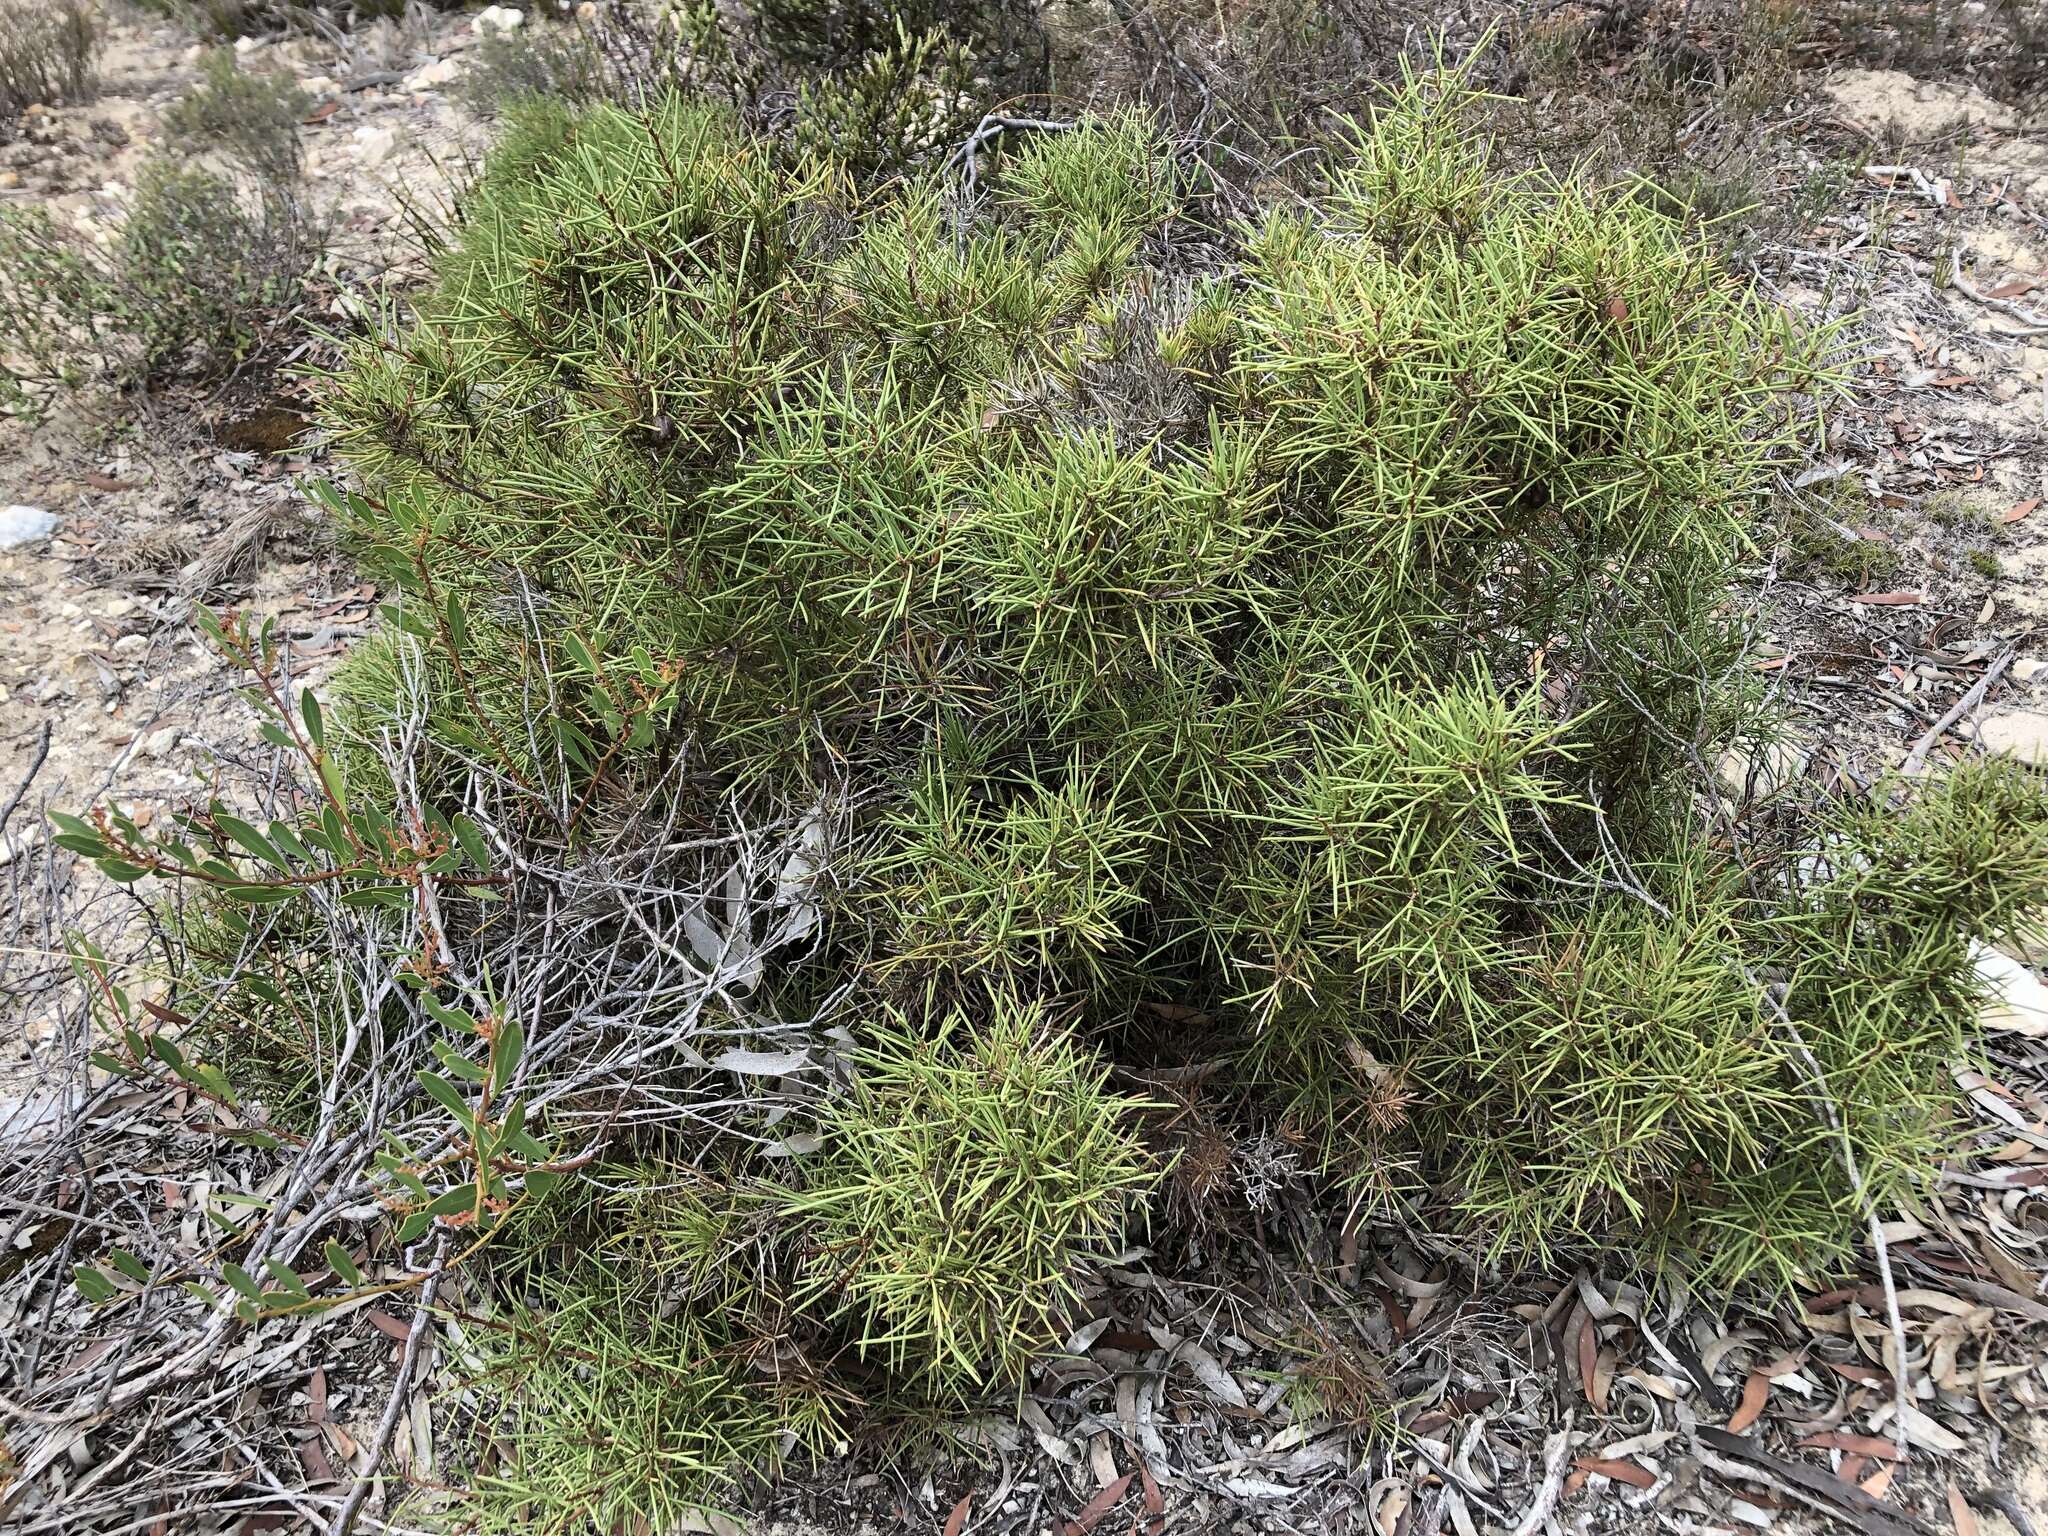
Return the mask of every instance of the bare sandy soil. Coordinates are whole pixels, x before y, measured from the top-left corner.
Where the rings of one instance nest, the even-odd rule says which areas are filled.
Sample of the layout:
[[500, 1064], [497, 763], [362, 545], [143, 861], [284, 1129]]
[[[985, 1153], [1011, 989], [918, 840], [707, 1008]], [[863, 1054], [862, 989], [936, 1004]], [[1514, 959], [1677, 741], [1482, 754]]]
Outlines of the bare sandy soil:
[[[111, 795], [146, 820], [180, 798], [205, 793], [212, 749], [254, 739], [233, 678], [188, 625], [194, 603], [274, 617], [301, 673], [317, 683], [371, 620], [374, 597], [307, 514], [299, 484], [320, 471], [318, 446], [277, 440], [297, 428], [302, 391], [289, 366], [196, 395], [174, 391], [158, 399], [67, 398], [38, 423], [0, 420], [0, 503], [49, 515], [52, 533], [0, 551], [0, 806], [22, 795], [0, 834], [0, 892], [47, 832], [43, 809], [77, 810]], [[304, 128], [306, 198], [334, 229], [306, 328], [343, 327], [355, 308], [408, 281], [420, 264], [411, 210], [445, 208], [453, 181], [488, 136], [448, 95], [474, 34], [461, 15], [373, 27], [336, 42], [304, 37], [244, 48], [242, 67], [289, 73], [317, 103]], [[198, 48], [181, 29], [123, 12], [112, 24], [99, 94], [89, 102], [30, 113], [16, 142], [0, 146], [0, 200], [39, 204], [73, 227], [101, 239], [117, 226], [141, 161], [163, 142], [163, 110], [197, 82]], [[9, 1027], [0, 1030], [0, 1084], [16, 1076], [53, 1021], [48, 989], [67, 974], [50, 952], [55, 934], [29, 926], [18, 931], [0, 964]], [[35, 892], [15, 892], [16, 923], [41, 902]], [[87, 893], [70, 893], [75, 916]]]

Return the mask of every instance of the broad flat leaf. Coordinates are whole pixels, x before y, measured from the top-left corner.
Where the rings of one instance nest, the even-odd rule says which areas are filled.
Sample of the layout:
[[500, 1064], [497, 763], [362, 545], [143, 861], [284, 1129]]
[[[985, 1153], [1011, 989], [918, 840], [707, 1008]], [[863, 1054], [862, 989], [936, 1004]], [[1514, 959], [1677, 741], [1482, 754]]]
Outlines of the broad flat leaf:
[[361, 1285], [363, 1276], [348, 1252], [338, 1241], [331, 1240], [326, 1245], [325, 1254], [328, 1264], [345, 1284], [353, 1288]]
[[734, 1047], [726, 1051], [712, 1061], [711, 1068], [744, 1076], [785, 1076], [804, 1069], [810, 1065], [808, 1048], [782, 1052], [763, 1052]]
[[685, 937], [696, 954], [708, 964], [716, 964], [727, 949], [725, 936], [702, 915], [701, 907], [684, 908], [681, 917]]
[[1201, 1382], [1211, 1393], [1234, 1408], [1243, 1409], [1249, 1405], [1242, 1389], [1216, 1357], [1192, 1341], [1183, 1341], [1175, 1351], [1175, 1358], [1186, 1363]]
[[1069, 1536], [1085, 1536], [1124, 1496], [1135, 1474], [1126, 1473], [1088, 1501], [1074, 1518], [1065, 1522], [1063, 1529]]
[[1745, 1383], [1740, 1403], [1726, 1425], [1730, 1432], [1739, 1434], [1744, 1432], [1756, 1422], [1769, 1396], [1770, 1381], [1761, 1371], [1751, 1371]]
[[1967, 1448], [1967, 1441], [1934, 1420], [1916, 1407], [1909, 1404], [1904, 1407], [1902, 1419], [1906, 1436], [1914, 1444], [1943, 1455], [1958, 1455]]
[[1582, 1457], [1575, 1459], [1573, 1465], [1579, 1470], [1629, 1484], [1640, 1489], [1652, 1488], [1657, 1481], [1657, 1476], [1630, 1459]]
[[1970, 1507], [1961, 1489], [1954, 1480], [1950, 1479], [1947, 1484], [1946, 1492], [1948, 1508], [1957, 1536], [1979, 1536], [1980, 1529], [1976, 1514]]

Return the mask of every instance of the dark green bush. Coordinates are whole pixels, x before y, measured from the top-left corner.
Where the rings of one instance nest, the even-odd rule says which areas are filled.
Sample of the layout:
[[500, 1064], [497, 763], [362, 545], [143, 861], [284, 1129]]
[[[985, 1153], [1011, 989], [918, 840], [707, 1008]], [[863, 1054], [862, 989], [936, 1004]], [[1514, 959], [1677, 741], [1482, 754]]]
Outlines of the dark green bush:
[[[241, 37], [261, 37], [298, 29], [345, 27], [406, 15], [409, 0], [136, 0], [144, 11], [166, 18], [211, 41], [231, 42]], [[457, 9], [468, 0], [410, 0], [424, 9]]]
[[1046, 89], [1049, 51], [1039, 6], [1030, 0], [916, 0], [909, 4], [879, 4], [872, 0], [759, 0], [751, 7], [754, 31], [769, 53], [828, 72], [858, 66], [863, 60], [895, 50], [905, 37], [933, 37], [958, 50], [988, 85], [988, 97], [998, 101]]
[[1891, 1193], [1931, 1166], [1942, 1136], [1941, 1068], [1970, 1015], [1958, 930], [2043, 890], [2039, 796], [1977, 777], [1869, 824], [1943, 848], [1991, 795], [2032, 842], [1995, 877], [1947, 889], [1922, 966], [1891, 970], [1898, 937], [1859, 916], [1812, 955], [1853, 874], [1808, 896], [1783, 883], [1847, 834], [1824, 804], [1739, 849], [1701, 811], [1702, 765], [1766, 722], [1737, 685], [1745, 636], [1728, 599], [1777, 455], [1827, 381], [1821, 347], [1643, 199], [1495, 169], [1460, 80], [1415, 79], [1354, 131], [1309, 209], [1275, 210], [1238, 232], [1228, 266], [1189, 276], [1166, 261], [1180, 197], [1169, 152], [1134, 118], [1033, 137], [1005, 155], [978, 210], [928, 179], [855, 207], [711, 108], [668, 102], [645, 124], [613, 109], [529, 119], [407, 332], [359, 350], [331, 393], [335, 440], [369, 492], [351, 532], [387, 580], [487, 611], [514, 571], [596, 655], [653, 657], [676, 682], [674, 726], [730, 785], [794, 802], [848, 792], [864, 808], [828, 931], [828, 970], [872, 977], [943, 1037], [987, 990], [1056, 1001], [1077, 1030], [1112, 1042], [1134, 1002], [1194, 1006], [1231, 1023], [1248, 1065], [1337, 1177], [1392, 1195], [1411, 1148], [1501, 1252], [1533, 1253], [1628, 1236], [1654, 1252], [1689, 1251], [1712, 1279], [1791, 1278], [1840, 1256], [1861, 1220], [1791, 1037], [1802, 1029], [1878, 1189]]
[[11, 136], [14, 123], [24, 108], [33, 105], [73, 104], [90, 94], [96, 79], [96, 60], [102, 41], [101, 28], [86, 0], [0, 0], [0, 139]]
[[[891, 177], [950, 152], [974, 128], [989, 98], [990, 52], [1010, 34], [978, 32], [974, 16], [993, 24], [998, 8], [967, 14], [973, 7], [734, 6], [696, 0], [655, 16], [635, 0], [606, 0], [589, 12], [484, 36], [463, 77], [462, 92], [474, 109], [491, 116], [536, 99], [579, 104], [608, 102], [637, 110], [673, 91], [723, 101], [745, 121], [779, 139], [796, 161], [830, 165], [863, 182]], [[1003, 53], [1013, 70], [1022, 55]], [[1010, 16], [1020, 26], [1029, 6]]]
[[289, 188], [244, 184], [209, 170], [159, 157], [146, 162], [118, 237], [104, 249], [58, 226], [39, 208], [0, 208], [0, 403], [18, 410], [41, 410], [53, 389], [74, 388], [95, 376], [121, 386], [156, 384], [178, 376], [220, 377], [250, 355], [295, 301], [321, 244], [321, 233]]
[[171, 105], [164, 118], [166, 131], [190, 145], [216, 147], [234, 163], [270, 183], [285, 184], [298, 174], [303, 159], [297, 129], [314, 103], [290, 76], [244, 72], [232, 48], [212, 49], [201, 61], [202, 84]]
[[[97, 378], [119, 387], [149, 386], [181, 377], [217, 380], [246, 361], [297, 305], [306, 277], [324, 249], [325, 229], [300, 196], [297, 124], [306, 102], [290, 79], [243, 74], [230, 50], [220, 49], [203, 60], [201, 84], [167, 111], [166, 125], [188, 154], [154, 153], [142, 163], [125, 217], [111, 240], [98, 241], [56, 223], [39, 206], [0, 207], [0, 407], [32, 413], [46, 408], [52, 394]], [[188, 151], [217, 151], [213, 163]]]

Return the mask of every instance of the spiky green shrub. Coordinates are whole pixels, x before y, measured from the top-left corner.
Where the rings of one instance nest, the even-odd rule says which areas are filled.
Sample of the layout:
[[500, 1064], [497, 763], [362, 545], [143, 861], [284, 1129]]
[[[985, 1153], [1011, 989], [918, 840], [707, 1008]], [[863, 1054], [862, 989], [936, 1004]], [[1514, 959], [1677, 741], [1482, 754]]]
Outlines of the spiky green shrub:
[[830, 1104], [819, 1121], [820, 1151], [803, 1164], [803, 1182], [776, 1203], [808, 1250], [796, 1302], [851, 1321], [860, 1349], [909, 1374], [926, 1369], [951, 1380], [1010, 1379], [1059, 1336], [1059, 1321], [1074, 1299], [1075, 1266], [1119, 1234], [1131, 1199], [1150, 1183], [1153, 1171], [1131, 1135], [1134, 1101], [1106, 1090], [1106, 1073], [1036, 1006], [998, 997], [985, 1024], [961, 1016], [883, 1023], [870, 1028], [851, 1092]]
[[485, 1443], [490, 1459], [471, 1473], [468, 1496], [457, 1506], [462, 1529], [489, 1532], [577, 1533], [631, 1529], [673, 1530], [691, 1514], [730, 1506], [739, 1478], [770, 1471], [783, 1460], [792, 1439], [817, 1452], [831, 1445], [835, 1427], [825, 1399], [776, 1389], [771, 1362], [755, 1362], [736, 1349], [714, 1315], [696, 1307], [665, 1311], [646, 1290], [589, 1262], [572, 1262], [549, 1280], [537, 1305], [519, 1306], [494, 1325], [474, 1330], [469, 1388], [495, 1402]]
[[[1507, 1254], [1625, 1239], [1724, 1281], [1798, 1276], [1841, 1255], [1864, 1214], [1815, 1100], [1836, 1105], [1874, 1190], [1893, 1194], [1929, 1168], [1946, 1132], [1938, 1066], [1963, 1035], [1971, 993], [1953, 931], [2040, 899], [2045, 869], [2031, 859], [1931, 889], [1926, 964], [1892, 969], [1899, 936], [1836, 886], [1806, 887], [1849, 839], [1840, 807], [1795, 796], [1763, 832], [1714, 808], [1701, 766], [1772, 723], [1739, 684], [1745, 633], [1729, 594], [1777, 458], [1829, 382], [1818, 338], [1747, 289], [1650, 200], [1496, 168], [1459, 78], [1414, 78], [1350, 133], [1314, 197], [1229, 231], [1229, 255], [1188, 273], [1174, 158], [1135, 117], [1023, 137], [985, 166], [976, 203], [936, 175], [860, 197], [703, 103], [521, 115], [409, 328], [358, 350], [331, 390], [334, 440], [365, 488], [349, 519], [363, 557], [416, 607], [544, 605], [554, 636], [502, 644], [447, 703], [432, 793], [461, 800], [463, 750], [544, 731], [604, 796], [685, 743], [708, 774], [694, 813], [715, 822], [725, 793], [854, 806], [820, 948], [788, 1000], [858, 977], [933, 1041], [990, 1022], [990, 996], [1042, 999], [1076, 1033], [1114, 1043], [1136, 1003], [1200, 1009], [1329, 1174], [1397, 1202], [1442, 1191]], [[1003, 1354], [968, 1284], [910, 1316], [877, 1277], [929, 1275], [932, 1240], [900, 1201], [929, 1133], [908, 1129], [891, 1165], [791, 1182], [887, 1220], [841, 1302], [890, 1347]], [[590, 666], [665, 679], [663, 730], [621, 747], [609, 695], [525, 721], [517, 704], [528, 669]], [[1869, 824], [1955, 859], [1990, 796], [2009, 830], [2041, 825], [2038, 793], [1965, 780]], [[870, 1063], [859, 1138], [880, 1159], [889, 1098], [916, 1104], [926, 1078]]]
[[660, 1162], [600, 1166], [584, 1185], [519, 1213], [494, 1249], [494, 1281], [512, 1309], [474, 1337], [467, 1390], [485, 1406], [465, 1440], [478, 1456], [460, 1512], [478, 1530], [605, 1531], [640, 1522], [667, 1529], [682, 1512], [727, 1504], [737, 1475], [772, 1470], [794, 1446], [821, 1453], [864, 1405], [897, 1414], [955, 1409], [989, 1382], [1008, 1385], [1070, 1325], [1078, 1266], [1101, 1257], [1156, 1171], [1134, 1136], [1135, 1103], [1106, 1089], [1106, 1069], [1037, 1006], [997, 997], [980, 1018], [887, 1019], [864, 1031], [853, 1084], [816, 1117], [818, 1148], [778, 1176], [742, 1157], [710, 1169]]

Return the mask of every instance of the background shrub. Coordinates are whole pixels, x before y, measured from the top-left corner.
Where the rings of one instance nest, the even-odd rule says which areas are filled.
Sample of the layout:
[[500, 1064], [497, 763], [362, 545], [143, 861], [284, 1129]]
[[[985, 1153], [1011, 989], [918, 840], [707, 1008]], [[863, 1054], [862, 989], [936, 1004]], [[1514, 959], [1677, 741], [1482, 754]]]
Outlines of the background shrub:
[[0, 209], [0, 384], [16, 409], [39, 410], [52, 388], [75, 388], [97, 375], [121, 386], [157, 384], [179, 376], [220, 377], [251, 355], [294, 302], [323, 239], [290, 190], [251, 188], [202, 167], [158, 159], [145, 163], [117, 238], [105, 251], [54, 224], [40, 208]]
[[299, 173], [303, 161], [298, 127], [314, 103], [290, 76], [244, 72], [232, 48], [210, 49], [200, 62], [201, 84], [171, 105], [163, 120], [168, 133], [188, 142], [217, 148], [234, 164], [268, 182], [284, 185]]
[[189, 145], [216, 152], [211, 161], [159, 152], [143, 162], [125, 215], [113, 240], [102, 244], [57, 224], [39, 206], [0, 206], [0, 404], [28, 413], [45, 409], [52, 391], [76, 388], [97, 377], [120, 387], [157, 385], [180, 377], [217, 379], [248, 360], [297, 304], [303, 283], [325, 247], [325, 229], [300, 196], [298, 122], [306, 103], [293, 81], [242, 73], [231, 51], [221, 48], [203, 60], [201, 84], [165, 114], [170, 132]]
[[0, 0], [0, 141], [10, 136], [21, 111], [31, 105], [74, 104], [90, 94], [96, 77], [95, 63], [102, 39], [99, 26], [87, 0]]
[[231, 42], [240, 37], [260, 37], [297, 29], [318, 30], [322, 27], [347, 27], [384, 18], [397, 18], [405, 15], [410, 5], [430, 9], [458, 9], [467, 0], [136, 0], [143, 10], [163, 17], [210, 41]]
[[605, 101], [638, 109], [674, 91], [723, 102], [751, 127], [779, 140], [797, 161], [831, 165], [859, 181], [888, 178], [951, 152], [972, 129], [990, 101], [1045, 86], [1045, 46], [1034, 5], [986, 4], [873, 7], [868, 5], [732, 5], [696, 0], [654, 13], [635, 0], [605, 0], [552, 25], [541, 12], [535, 23], [481, 38], [461, 88], [472, 107], [488, 115], [537, 98], [578, 103]]

